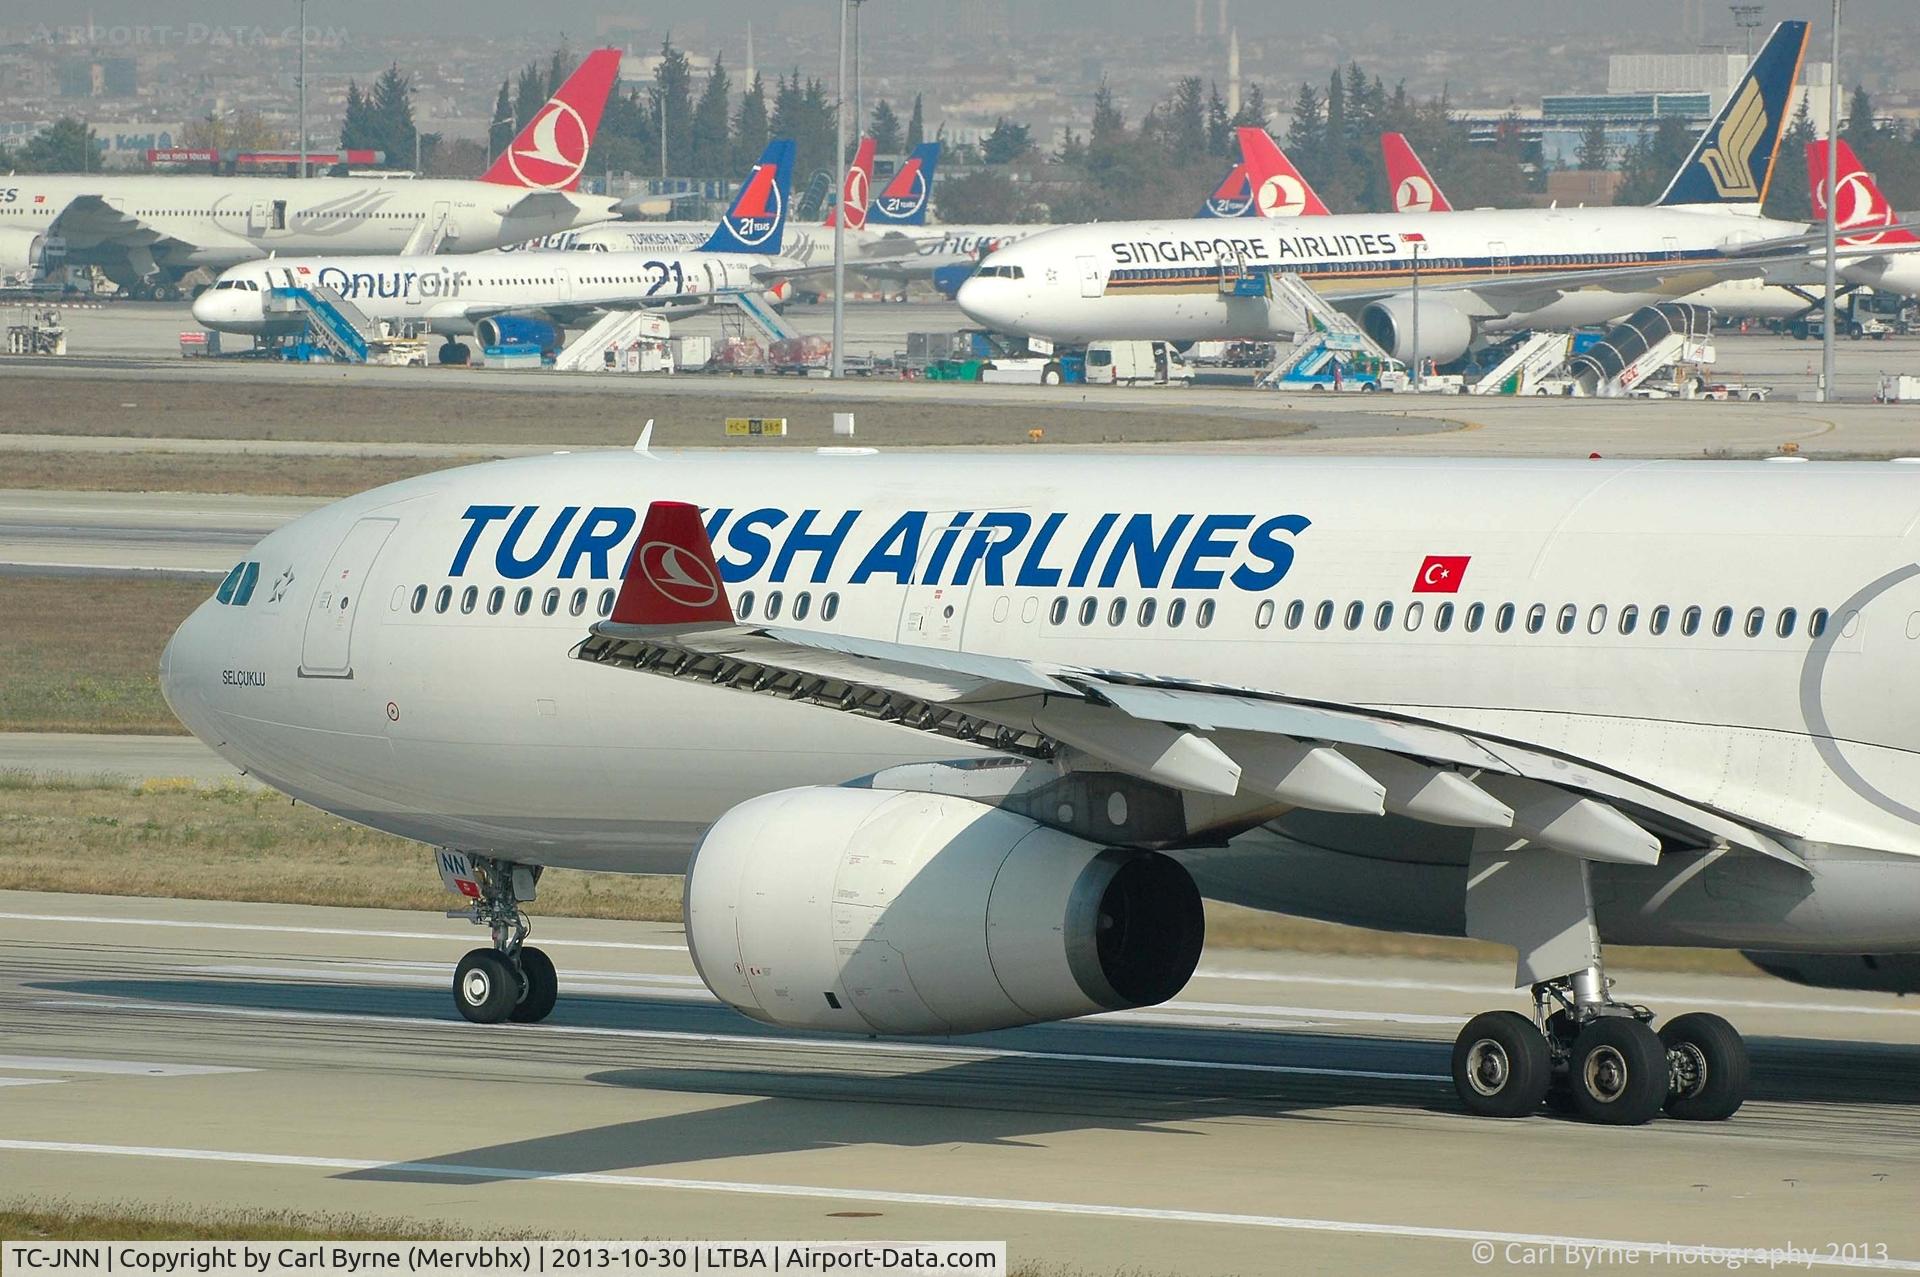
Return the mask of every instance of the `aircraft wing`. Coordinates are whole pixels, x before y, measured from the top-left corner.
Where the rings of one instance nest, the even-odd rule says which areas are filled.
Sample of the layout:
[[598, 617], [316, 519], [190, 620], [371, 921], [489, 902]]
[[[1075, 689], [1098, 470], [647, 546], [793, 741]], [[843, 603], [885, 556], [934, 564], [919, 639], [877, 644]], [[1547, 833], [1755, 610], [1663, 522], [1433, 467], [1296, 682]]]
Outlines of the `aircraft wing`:
[[81, 195], [70, 201], [49, 227], [49, 233], [61, 235], [72, 248], [91, 248], [101, 244], [116, 243], [154, 248], [176, 245], [192, 247], [174, 237], [156, 229], [142, 219], [110, 204], [104, 197], [97, 195]]
[[1028, 759], [1120, 771], [1186, 794], [1231, 798], [1235, 794], [1320, 810], [1400, 815], [1434, 824], [1502, 831], [1588, 859], [1631, 864], [1655, 864], [1665, 848], [1748, 851], [1804, 867], [1773, 832], [1635, 778], [1553, 749], [1403, 713], [1163, 675], [988, 655], [735, 619], [695, 507], [658, 501], [650, 508], [611, 619], [595, 622], [571, 655], [599, 665], [797, 701]]

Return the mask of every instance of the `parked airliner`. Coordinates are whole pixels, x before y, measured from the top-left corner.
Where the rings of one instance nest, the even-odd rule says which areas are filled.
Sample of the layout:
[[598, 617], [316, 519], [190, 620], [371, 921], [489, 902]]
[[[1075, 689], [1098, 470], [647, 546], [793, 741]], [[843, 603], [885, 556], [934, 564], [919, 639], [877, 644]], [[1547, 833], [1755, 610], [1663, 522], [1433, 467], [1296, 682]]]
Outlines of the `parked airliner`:
[[1214, 221], [1102, 223], [1046, 231], [996, 252], [958, 296], [969, 317], [998, 331], [1076, 342], [1128, 338], [1177, 340], [1265, 339], [1299, 330], [1307, 320], [1284, 294], [1259, 286], [1276, 274], [1296, 275], [1334, 304], [1355, 313], [1370, 337], [1397, 358], [1412, 358], [1416, 326], [1420, 355], [1445, 364], [1465, 353], [1484, 332], [1599, 324], [1649, 303], [1677, 298], [1720, 279], [1759, 275], [1766, 261], [1806, 258], [1807, 223], [1766, 220], [1760, 213], [1807, 34], [1805, 21], [1778, 24], [1742, 81], [1653, 208], [1605, 207], [1334, 215], [1291, 224], [1236, 224], [1229, 231]]
[[618, 75], [622, 51], [608, 48], [591, 53], [479, 179], [280, 178], [100, 173], [0, 176], [0, 276], [61, 266], [96, 266], [131, 295], [173, 299], [183, 275], [198, 268], [213, 270], [277, 254], [441, 252], [468, 253], [618, 217], [615, 199], [575, 193], [609, 91]]
[[455, 1005], [473, 1021], [542, 1020], [556, 1004], [555, 966], [525, 939], [544, 867], [686, 873], [688, 944], [706, 985], [745, 1015], [783, 1026], [866, 1034], [960, 1034], [1157, 1003], [1184, 986], [1202, 950], [1201, 896], [1374, 927], [1477, 937], [1512, 945], [1536, 1014], [1490, 1011], [1467, 1024], [1453, 1051], [1455, 1088], [1472, 1113], [1515, 1117], [1558, 1097], [1597, 1122], [1727, 1118], [1749, 1085], [1740, 1035], [1711, 1013], [1666, 1020], [1615, 994], [1601, 942], [1770, 950], [1770, 964], [1834, 983], [1920, 991], [1920, 716], [1909, 703], [1920, 646], [1920, 475], [1896, 463], [1666, 463], [988, 455], [761, 454], [659, 455], [637, 450], [508, 460], [409, 479], [322, 508], [265, 537], [177, 631], [162, 658], [161, 687], [185, 725], [232, 763], [303, 803], [423, 843], [493, 939], [458, 964]]

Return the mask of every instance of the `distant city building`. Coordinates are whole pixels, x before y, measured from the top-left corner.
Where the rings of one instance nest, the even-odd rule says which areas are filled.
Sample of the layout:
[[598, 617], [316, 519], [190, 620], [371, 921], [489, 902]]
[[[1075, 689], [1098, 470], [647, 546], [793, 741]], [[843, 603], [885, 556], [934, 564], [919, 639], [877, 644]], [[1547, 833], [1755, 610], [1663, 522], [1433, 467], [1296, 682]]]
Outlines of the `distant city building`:
[[63, 97], [129, 97], [137, 95], [137, 62], [129, 56], [98, 59], [65, 61], [56, 70], [57, 93]]

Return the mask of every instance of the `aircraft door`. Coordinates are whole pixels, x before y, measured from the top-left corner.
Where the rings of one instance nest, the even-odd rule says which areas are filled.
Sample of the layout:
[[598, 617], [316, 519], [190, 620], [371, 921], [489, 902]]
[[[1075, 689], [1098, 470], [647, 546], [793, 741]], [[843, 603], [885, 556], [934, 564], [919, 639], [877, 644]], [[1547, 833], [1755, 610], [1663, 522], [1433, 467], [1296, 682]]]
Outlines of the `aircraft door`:
[[950, 650], [961, 647], [970, 587], [919, 582], [950, 576], [972, 537], [984, 534], [967, 528], [948, 536], [946, 521], [953, 513], [930, 515], [927, 532], [915, 566], [914, 583], [906, 587], [896, 638], [897, 642]]
[[299, 675], [314, 678], [353, 678], [351, 637], [357, 615], [362, 610], [373, 563], [398, 521], [391, 518], [364, 518], [355, 523], [333, 555], [314, 595], [305, 629]]
[[555, 280], [558, 298], [563, 301], [572, 300], [570, 270], [565, 267], [561, 267], [556, 270]]
[[1087, 298], [1097, 298], [1103, 294], [1103, 281], [1098, 260], [1090, 255], [1077, 258], [1081, 284], [1081, 296]]
[[720, 291], [715, 281], [714, 267], [711, 262], [703, 262], [702, 267], [706, 280], [707, 290], [709, 294]]
[[1676, 237], [1668, 236], [1663, 238], [1664, 257], [1670, 261], [1681, 259], [1682, 254], [1679, 241]]
[[1502, 241], [1491, 241], [1488, 245], [1488, 254], [1491, 270], [1495, 273], [1507, 273], [1511, 268], [1511, 258], [1506, 243]]
[[263, 199], [252, 201], [249, 213], [248, 234], [253, 235], [264, 235], [271, 227], [270, 202]]

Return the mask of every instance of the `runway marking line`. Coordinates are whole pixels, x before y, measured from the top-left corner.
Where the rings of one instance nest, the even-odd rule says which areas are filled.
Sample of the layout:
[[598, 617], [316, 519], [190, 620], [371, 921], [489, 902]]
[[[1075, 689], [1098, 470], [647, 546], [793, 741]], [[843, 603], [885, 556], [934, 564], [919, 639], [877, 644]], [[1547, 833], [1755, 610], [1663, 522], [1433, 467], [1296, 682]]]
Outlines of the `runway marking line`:
[[[452, 1180], [487, 1179], [801, 1199], [1016, 1212], [1160, 1223], [1187, 1223], [1304, 1232], [1549, 1248], [1563, 1254], [1570, 1250], [1655, 1255], [1690, 1261], [1705, 1253], [1766, 1249], [1510, 1232], [1410, 1224], [1188, 1210], [1184, 1209], [767, 1182], [712, 1180], [599, 1172], [555, 1173], [531, 1169], [205, 1149], [10, 1139], [0, 1139], [0, 1150], [44, 1154], [56, 1153], [351, 1172], [384, 1171], [397, 1174], [440, 1176]], [[1810, 1267], [1920, 1272], [1920, 1260], [1851, 1258], [1808, 1255], [1800, 1261]]]
[[[1152, 1056], [1128, 1056], [1078, 1052], [1036, 1051], [909, 1041], [794, 1037], [548, 1024], [489, 1026], [490, 1031], [753, 1047], [780, 1046], [843, 1052], [927, 1056], [976, 1060], [1003, 1060], [1167, 1068], [1181, 1070], [1239, 1072], [1266, 1075], [1317, 1076], [1451, 1085], [1450, 1074], [1370, 1070], [1234, 1061], [1211, 1061]], [[60, 1009], [184, 1012], [233, 1018], [365, 1024], [388, 1026], [451, 1028], [482, 1033], [462, 1019], [208, 1006], [188, 1003], [97, 998], [39, 999], [34, 1005]]]
[[[0, 921], [139, 926], [163, 928], [436, 941], [459, 940], [456, 933], [293, 926], [135, 917], [0, 912]], [[1318, 976], [1200, 968], [1194, 979], [1312, 984], [1342, 987], [1487, 995], [1515, 994], [1513, 988], [1495, 984], [1478, 985], [1376, 978]], [[1832, 1003], [1727, 998], [1716, 995], [1694, 999], [1682, 998], [1670, 993], [1653, 998], [1660, 1001], [1695, 1001], [1716, 1007], [1788, 1012], [1907, 1017], [1920, 1016], [1920, 1008], [1866, 1006]], [[541, 946], [686, 953], [686, 945], [540, 937]]]
[[20, 1055], [0, 1055], [0, 1069], [12, 1070], [135, 1076], [200, 1076], [255, 1072], [252, 1068], [110, 1059]]

